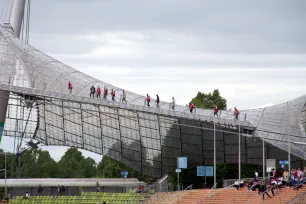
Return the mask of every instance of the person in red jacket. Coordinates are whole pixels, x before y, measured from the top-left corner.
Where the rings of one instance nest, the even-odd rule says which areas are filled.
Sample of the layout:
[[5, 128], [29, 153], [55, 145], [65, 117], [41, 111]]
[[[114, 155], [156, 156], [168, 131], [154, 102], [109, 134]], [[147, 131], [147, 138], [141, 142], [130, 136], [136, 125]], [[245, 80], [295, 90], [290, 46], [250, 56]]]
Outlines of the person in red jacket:
[[147, 106], [150, 106], [150, 97], [147, 93], [146, 102], [147, 100]]
[[68, 89], [71, 94], [72, 91], [72, 85], [70, 81], [68, 84]]
[[104, 88], [103, 99], [107, 99], [108, 91], [108, 90], [105, 86]]
[[238, 110], [235, 106], [234, 109], [234, 116], [237, 121], [238, 119], [239, 111]]
[[115, 101], [115, 90], [113, 88], [111, 93], [112, 99], [112, 101]]
[[214, 105], [214, 116], [217, 116], [218, 118], [218, 106], [216, 105]]
[[193, 113], [193, 110], [195, 107], [193, 103], [189, 103], [190, 114], [191, 113]]
[[101, 88], [99, 86], [97, 89], [97, 98], [101, 98]]

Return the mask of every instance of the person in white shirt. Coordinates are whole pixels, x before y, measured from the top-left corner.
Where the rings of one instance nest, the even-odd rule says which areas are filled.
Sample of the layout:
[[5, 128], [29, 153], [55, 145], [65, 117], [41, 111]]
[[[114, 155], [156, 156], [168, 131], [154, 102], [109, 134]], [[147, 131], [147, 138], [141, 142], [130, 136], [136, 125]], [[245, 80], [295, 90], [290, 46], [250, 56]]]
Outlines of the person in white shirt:
[[237, 179], [237, 181], [235, 181], [234, 186], [237, 190], [240, 188], [240, 183]]
[[255, 171], [255, 176], [257, 180], [258, 178], [258, 173], [259, 172]]
[[26, 191], [25, 198], [25, 199], [29, 199], [30, 198], [30, 194], [27, 192]]

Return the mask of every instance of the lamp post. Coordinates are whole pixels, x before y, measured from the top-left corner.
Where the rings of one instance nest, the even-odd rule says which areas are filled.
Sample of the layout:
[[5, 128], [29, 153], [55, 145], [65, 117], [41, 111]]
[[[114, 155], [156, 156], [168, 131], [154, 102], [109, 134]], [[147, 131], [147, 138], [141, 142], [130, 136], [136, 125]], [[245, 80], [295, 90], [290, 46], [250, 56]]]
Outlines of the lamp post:
[[214, 118], [214, 187], [216, 187], [216, 131], [215, 120], [215, 116]]
[[239, 145], [237, 146], [239, 146], [238, 149], [239, 147], [238, 153], [238, 157], [239, 165], [238, 169], [239, 167], [238, 171], [239, 169], [239, 183], [241, 179], [241, 135], [240, 131], [241, 133], [240, 127], [241, 129], [240, 124], [240, 117], [239, 115], [241, 114], [238, 114], [238, 118], [239, 130], [238, 138], [239, 142], [238, 140]]

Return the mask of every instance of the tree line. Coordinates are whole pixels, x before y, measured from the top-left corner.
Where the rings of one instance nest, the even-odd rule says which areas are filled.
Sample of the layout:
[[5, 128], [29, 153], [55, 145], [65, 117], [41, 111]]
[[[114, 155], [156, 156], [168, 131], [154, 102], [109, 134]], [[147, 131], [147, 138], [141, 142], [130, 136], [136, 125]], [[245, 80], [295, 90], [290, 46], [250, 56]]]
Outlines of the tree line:
[[[16, 164], [15, 160], [11, 154], [7, 154], [7, 178], [54, 178], [121, 178], [121, 171], [125, 170], [129, 172], [129, 177], [132, 177], [142, 179], [146, 178], [143, 175], [128, 167], [124, 164], [114, 160], [104, 155], [102, 159], [98, 164], [90, 157], [85, 158], [80, 151], [76, 148], [71, 147], [67, 150], [60, 160], [61, 161], [56, 162], [50, 155], [48, 151], [37, 149], [26, 150], [20, 157], [20, 167], [18, 163]], [[4, 155], [0, 155], [0, 169], [5, 169], [5, 162]], [[5, 177], [4, 171], [0, 171], [0, 177], [3, 178]], [[19, 168], [20, 172], [16, 174], [16, 168]], [[0, 153], [4, 151], [0, 149]], [[12, 175], [12, 167], [14, 168]]]

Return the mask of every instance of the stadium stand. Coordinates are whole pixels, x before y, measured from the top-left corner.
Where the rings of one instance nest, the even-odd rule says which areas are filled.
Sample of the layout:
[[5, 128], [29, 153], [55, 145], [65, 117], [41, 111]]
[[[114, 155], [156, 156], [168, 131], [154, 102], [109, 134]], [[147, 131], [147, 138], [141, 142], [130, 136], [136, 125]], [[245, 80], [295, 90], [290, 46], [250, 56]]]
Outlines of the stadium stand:
[[88, 192], [83, 192], [81, 196], [32, 196], [28, 199], [24, 199], [24, 197], [23, 196], [19, 196], [14, 200], [10, 200], [9, 204], [10, 203], [18, 204], [29, 203], [55, 204], [93, 204], [106, 202], [108, 204], [122, 204], [126, 203], [133, 204], [139, 204], [144, 202], [144, 196], [143, 194], [128, 192], [130, 193], [110, 193]]
[[[235, 188], [229, 188], [221, 190], [220, 189], [216, 189], [210, 192], [220, 191], [216, 193], [209, 197], [206, 197], [207, 193], [211, 190], [207, 189], [184, 191], [176, 192], [165, 194], [161, 200], [155, 201], [150, 202], [150, 204], [207, 204], [215, 203], [213, 204], [247, 204], [245, 203], [254, 204], [270, 204], [279, 203], [284, 204], [289, 202], [301, 195], [306, 194], [306, 188], [302, 187], [299, 191], [296, 191], [291, 188], [281, 188], [275, 191], [275, 196], [271, 197], [265, 196], [265, 200], [262, 200], [262, 196], [258, 196], [258, 191], [248, 191], [246, 187], [244, 187], [237, 191]], [[271, 192], [268, 193], [271, 195]]]

